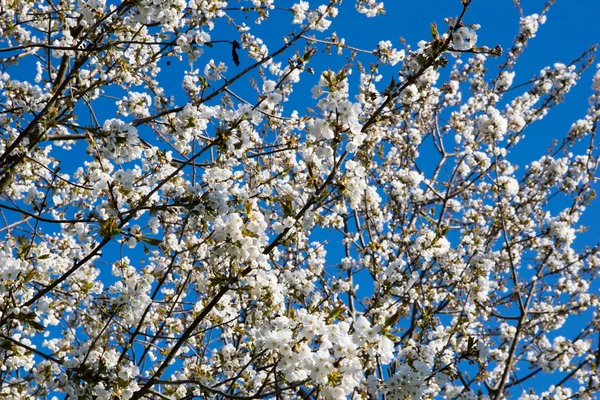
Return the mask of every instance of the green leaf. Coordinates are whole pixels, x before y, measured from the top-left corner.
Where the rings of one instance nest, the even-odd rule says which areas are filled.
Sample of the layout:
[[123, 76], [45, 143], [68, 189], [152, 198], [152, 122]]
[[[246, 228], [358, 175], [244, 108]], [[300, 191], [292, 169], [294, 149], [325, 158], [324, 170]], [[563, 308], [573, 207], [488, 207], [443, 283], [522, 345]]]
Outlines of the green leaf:
[[141, 237], [140, 240], [150, 245], [157, 246], [161, 244], [162, 242], [162, 240], [161, 239], [146, 237]]
[[36, 321], [32, 320], [27, 322], [30, 324], [28, 325], [30, 325], [35, 329], [39, 331], [43, 331], [45, 330], [45, 326], [44, 326], [40, 323]]
[[338, 306], [332, 310], [329, 314], [326, 320], [327, 320], [327, 323], [330, 324], [338, 317], [343, 313], [344, 309], [344, 307], [340, 306]]
[[13, 350], [14, 346], [14, 345], [11, 341], [7, 340], [4, 340], [0, 341], [0, 348], [4, 349], [5, 350]]
[[434, 40], [438, 38], [439, 36], [438, 29], [437, 31], [437, 26], [435, 22], [434, 22], [430, 24], [430, 29]]
[[20, 321], [31, 326], [35, 329], [41, 331], [45, 330], [45, 327], [34, 319], [38, 317], [37, 316], [34, 312], [28, 312], [30, 313], [25, 313], [17, 315], [15, 318]]
[[384, 327], [390, 327], [392, 326], [399, 320], [401, 312], [399, 310], [391, 316], [387, 318], [385, 322]]

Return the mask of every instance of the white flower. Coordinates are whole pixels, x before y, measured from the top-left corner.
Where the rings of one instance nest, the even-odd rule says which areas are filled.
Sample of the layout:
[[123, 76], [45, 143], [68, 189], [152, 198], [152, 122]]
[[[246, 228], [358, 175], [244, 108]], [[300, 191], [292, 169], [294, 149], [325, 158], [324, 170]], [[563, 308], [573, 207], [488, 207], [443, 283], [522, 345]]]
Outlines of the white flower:
[[215, 81], [220, 79], [222, 76], [222, 74], [226, 72], [228, 68], [223, 62], [219, 62], [218, 66], [212, 59], [206, 64], [204, 70], [204, 74], [207, 79]]
[[381, 41], [378, 43], [378, 47], [375, 53], [379, 58], [383, 62], [389, 64], [393, 66], [399, 62], [405, 60], [405, 51], [401, 50], [399, 51], [393, 48], [391, 41], [387, 40], [388, 41]]
[[483, 139], [487, 142], [498, 140], [502, 140], [507, 131], [508, 127], [508, 121], [500, 113], [497, 109], [491, 108], [486, 115], [481, 116], [478, 121], [477, 125], [479, 132], [483, 135]]
[[263, 84], [263, 90], [265, 93], [269, 93], [275, 90], [276, 86], [277, 83], [275, 81], [271, 80], [266, 80]]
[[453, 47], [455, 50], [459, 50], [463, 51], [472, 49], [472, 47], [476, 45], [477, 35], [474, 30], [463, 26], [454, 32], [452, 36]]
[[329, 140], [334, 138], [334, 132], [330, 127], [328, 121], [318, 119], [314, 121], [310, 129], [310, 134], [314, 136], [318, 140]]
[[383, 2], [378, 2], [375, 0], [357, 0], [355, 7], [358, 12], [367, 16], [368, 17], [374, 17], [379, 15], [385, 13], [384, 4]]
[[520, 33], [529, 38], [534, 38], [540, 24], [544, 24], [546, 20], [546, 15], [540, 17], [538, 14], [533, 14], [528, 16], [521, 18], [520, 23]]
[[321, 86], [317, 85], [315, 85], [311, 90], [313, 100], [319, 97], [325, 92], [323, 88]]
[[127, 246], [132, 249], [136, 247], [137, 243], [137, 241], [134, 237], [130, 237], [127, 242]]
[[519, 191], [519, 184], [517, 180], [511, 177], [506, 176], [502, 176], [498, 178], [497, 183], [499, 187], [503, 190], [505, 194], [509, 196], [513, 196], [517, 194]]
[[301, 24], [306, 18], [306, 13], [309, 9], [309, 3], [306, 1], [299, 1], [299, 2], [293, 5], [292, 7], [292, 11], [294, 15], [294, 18], [292, 22], [294, 24]]
[[598, 64], [597, 67], [599, 68], [593, 78], [592, 89], [595, 91], [600, 92], [600, 64]]
[[496, 86], [499, 90], [504, 91], [508, 89], [512, 84], [515, 76], [515, 72], [513, 71], [503, 71], [498, 78], [496, 82]]

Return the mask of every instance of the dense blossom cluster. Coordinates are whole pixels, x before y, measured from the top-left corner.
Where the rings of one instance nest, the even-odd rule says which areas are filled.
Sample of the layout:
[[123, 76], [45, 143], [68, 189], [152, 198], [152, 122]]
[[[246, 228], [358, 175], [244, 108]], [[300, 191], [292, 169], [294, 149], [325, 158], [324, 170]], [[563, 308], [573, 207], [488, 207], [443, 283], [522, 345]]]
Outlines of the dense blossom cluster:
[[[517, 60], [545, 22], [547, 9], [521, 18], [514, 44], [505, 55], [478, 42], [477, 25], [468, 20], [469, 0], [456, 1], [457, 15], [431, 27], [431, 36], [412, 46], [379, 37], [374, 49], [359, 49], [334, 32], [341, 15], [352, 12], [375, 18], [385, 13], [383, 2], [372, 0], [341, 1], [217, 0], [114, 1], [66, 0], [59, 2], [13, 2], [1, 5], [0, 146], [0, 327], [0, 398], [139, 399], [219, 398], [336, 399], [594, 399], [600, 391], [599, 312], [600, 247], [582, 247], [577, 239], [585, 229], [585, 210], [593, 205], [599, 165], [600, 69], [593, 76], [589, 109], [565, 132], [550, 132], [548, 151], [517, 164], [513, 151], [533, 143], [524, 136], [559, 103], [594, 62], [591, 50], [574, 61], [543, 68], [534, 78], [517, 75]], [[291, 31], [259, 37], [268, 25]], [[299, 108], [295, 96], [310, 102]]]

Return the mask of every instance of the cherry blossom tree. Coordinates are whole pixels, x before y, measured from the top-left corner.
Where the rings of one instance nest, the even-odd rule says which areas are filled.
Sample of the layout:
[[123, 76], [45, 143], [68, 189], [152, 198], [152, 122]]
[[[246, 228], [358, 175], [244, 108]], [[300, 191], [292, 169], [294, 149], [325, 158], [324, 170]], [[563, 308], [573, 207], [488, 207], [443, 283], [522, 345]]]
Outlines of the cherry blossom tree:
[[[599, 246], [582, 246], [576, 239], [585, 228], [585, 208], [592, 204], [600, 151], [596, 135], [600, 111], [600, 71], [593, 78], [589, 108], [580, 112], [567, 132], [551, 132], [554, 143], [543, 156], [519, 166], [514, 150], [535, 144], [524, 136], [561, 101], [593, 61], [595, 49], [589, 49], [571, 63], [557, 63], [532, 76], [515, 75], [518, 59], [544, 22], [552, 1], [535, 15], [523, 15], [511, 48], [478, 41], [477, 24], [468, 17], [471, 0], [455, 0], [456, 14], [430, 25], [431, 35], [417, 44], [382, 38], [376, 49], [361, 49], [334, 33], [340, 8], [375, 18], [386, 11], [376, 0], [273, 1], [175, 0], [105, 0], [15, 1], [0, 4], [1, 121], [0, 160], [0, 397], [4, 399], [49, 398], [92, 399], [377, 399], [592, 399], [600, 390]], [[268, 26], [286, 27], [285, 36], [264, 34]]]

